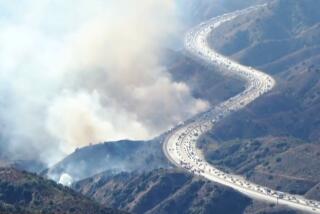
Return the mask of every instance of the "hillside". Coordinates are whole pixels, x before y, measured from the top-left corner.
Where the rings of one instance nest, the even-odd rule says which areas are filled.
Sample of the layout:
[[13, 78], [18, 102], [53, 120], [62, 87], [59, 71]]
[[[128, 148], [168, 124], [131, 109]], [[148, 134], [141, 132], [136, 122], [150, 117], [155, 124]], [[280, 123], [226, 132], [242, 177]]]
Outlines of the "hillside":
[[28, 160], [24, 159], [25, 160], [21, 159], [20, 160], [14, 159], [3, 154], [1, 155], [0, 153], [0, 167], [12, 167], [18, 169], [27, 171], [32, 172], [38, 173], [46, 168], [46, 165], [41, 162], [42, 161], [31, 159]]
[[110, 142], [84, 147], [77, 150], [43, 173], [52, 179], [58, 181], [60, 177], [63, 173], [67, 173], [72, 177], [74, 181], [80, 180], [94, 175], [107, 170], [114, 172], [148, 171], [157, 168], [164, 167], [168, 167], [170, 164], [162, 153], [162, 146], [160, 143], [160, 139], [156, 139], [151, 141], [132, 141], [126, 140], [115, 142]]
[[[320, 54], [320, 39], [320, 16], [317, 10], [320, 6], [320, 2], [315, 0], [279, 0], [271, 2], [267, 8], [242, 17], [221, 27], [218, 34], [212, 36], [212, 43], [214, 47], [245, 64], [255, 66], [269, 72], [276, 78], [278, 83], [277, 88], [267, 95], [261, 98], [244, 110], [219, 124], [215, 130], [217, 137], [223, 139], [238, 137], [245, 138], [269, 135], [289, 135], [309, 141], [318, 141], [320, 134], [320, 117], [317, 112], [320, 106], [320, 98], [319, 94], [320, 84], [320, 66], [319, 62]], [[287, 14], [284, 18], [280, 18], [283, 14]]]
[[313, 144], [304, 142], [298, 139], [286, 137], [272, 137], [268, 137], [253, 139], [240, 139], [221, 142], [212, 140], [211, 138], [203, 137], [199, 143], [199, 147], [204, 151], [206, 159], [214, 165], [225, 171], [232, 172], [246, 177], [250, 180], [258, 184], [294, 194], [301, 194], [313, 199], [320, 200], [319, 195], [315, 190], [319, 190], [320, 178], [319, 172], [320, 160], [320, 146]]
[[268, 213], [298, 213], [283, 208], [254, 201], [230, 189], [191, 175], [182, 171], [170, 169], [172, 170], [159, 169], [146, 173], [122, 173], [112, 176], [103, 173], [87, 179], [80, 181], [73, 185], [73, 188], [81, 193], [97, 200], [102, 204], [107, 206], [124, 210], [134, 213], [175, 213], [179, 214], [188, 213], [197, 213], [201, 214], [210, 213], [214, 210], [214, 214], [234, 213], [232, 214], [252, 213], [268, 211]]
[[215, 16], [221, 15], [221, 14], [236, 10], [245, 8], [250, 6], [254, 4], [264, 3], [267, 0], [249, 0], [245, 1], [241, 0], [191, 0], [189, 1], [177, 0], [179, 9], [181, 10], [181, 15], [187, 23], [194, 25], [201, 21], [206, 20]]
[[81, 213], [85, 214], [89, 213], [114, 214], [122, 212], [100, 206], [95, 202], [77, 193], [70, 189], [57, 184], [53, 181], [47, 180], [34, 174], [24, 172], [11, 168], [0, 168], [0, 213], [31, 213], [29, 214], [38, 213]]

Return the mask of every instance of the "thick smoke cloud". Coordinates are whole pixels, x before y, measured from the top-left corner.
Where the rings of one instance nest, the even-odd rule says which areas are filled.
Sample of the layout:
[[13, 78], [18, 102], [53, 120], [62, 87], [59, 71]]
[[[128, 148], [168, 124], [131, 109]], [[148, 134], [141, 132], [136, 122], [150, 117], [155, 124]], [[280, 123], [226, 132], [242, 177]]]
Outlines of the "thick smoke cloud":
[[40, 158], [50, 164], [76, 148], [92, 143], [126, 138], [135, 139], [145, 139], [153, 137], [182, 120], [208, 108], [207, 102], [193, 98], [187, 85], [180, 82], [174, 82], [165, 68], [160, 65], [161, 47], [178, 27], [175, 15], [175, 6], [171, 0], [147, 0], [133, 1], [129, 0], [103, 1], [98, 0], [56, 1], [16, 1], [0, 2], [0, 62], [0, 111], [2, 142], [9, 150], [19, 158]]

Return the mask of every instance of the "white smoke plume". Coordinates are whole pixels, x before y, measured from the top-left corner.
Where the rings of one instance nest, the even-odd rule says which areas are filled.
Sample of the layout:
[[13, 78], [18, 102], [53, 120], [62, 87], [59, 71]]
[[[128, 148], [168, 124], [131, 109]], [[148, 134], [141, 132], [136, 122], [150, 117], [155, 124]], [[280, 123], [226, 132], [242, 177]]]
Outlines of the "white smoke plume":
[[160, 65], [161, 46], [179, 25], [175, 16], [175, 6], [172, 0], [141, 0], [137, 1], [127, 0], [85, 0], [55, 1], [45, 0], [39, 1], [13, 0], [0, 3], [0, 111], [2, 143], [9, 147], [10, 151], [17, 156], [40, 158], [50, 164], [76, 148], [92, 143], [126, 138], [135, 139], [149, 139], [182, 120], [207, 108], [209, 103], [192, 97], [190, 90], [184, 83], [173, 81], [165, 68]]

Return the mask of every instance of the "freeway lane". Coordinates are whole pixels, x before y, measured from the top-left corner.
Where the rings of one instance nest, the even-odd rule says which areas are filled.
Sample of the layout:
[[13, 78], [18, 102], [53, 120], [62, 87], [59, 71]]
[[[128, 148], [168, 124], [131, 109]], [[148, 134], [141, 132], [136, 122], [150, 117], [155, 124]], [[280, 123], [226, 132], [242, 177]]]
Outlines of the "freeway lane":
[[264, 4], [259, 6], [252, 7], [230, 13], [214, 18], [202, 23], [187, 33], [185, 40], [185, 46], [189, 53], [203, 62], [209, 65], [217, 65], [225, 69], [221, 69], [224, 75], [236, 76], [246, 81], [246, 89], [239, 94], [227, 100], [206, 112], [198, 115], [186, 121], [170, 131], [163, 145], [163, 150], [166, 156], [174, 165], [185, 169], [192, 173], [206, 178], [210, 180], [232, 188], [255, 199], [262, 200], [273, 203], [277, 203], [307, 212], [316, 213], [320, 213], [320, 202], [309, 200], [301, 196], [294, 195], [278, 191], [252, 183], [244, 178], [239, 176], [225, 173], [211, 165], [206, 161], [196, 146], [197, 139], [204, 133], [213, 128], [215, 124], [227, 116], [244, 107], [272, 89], [276, 83], [272, 77], [256, 69], [242, 65], [218, 53], [209, 46], [207, 40], [211, 32], [215, 30], [222, 24], [232, 20], [241, 15], [265, 6]]

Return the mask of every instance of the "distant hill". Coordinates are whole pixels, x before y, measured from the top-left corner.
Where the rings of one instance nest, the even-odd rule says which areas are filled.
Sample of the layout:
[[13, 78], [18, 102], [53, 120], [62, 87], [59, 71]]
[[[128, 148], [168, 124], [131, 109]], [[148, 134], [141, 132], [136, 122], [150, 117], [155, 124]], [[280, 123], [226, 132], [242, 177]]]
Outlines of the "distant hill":
[[106, 208], [87, 198], [77, 193], [70, 189], [57, 184], [53, 181], [47, 180], [34, 174], [29, 173], [10, 168], [0, 168], [0, 213], [5, 214], [11, 214], [24, 213], [28, 214], [43, 213], [58, 213], [56, 214], [64, 213], [68, 214], [73, 213], [85, 214], [89, 213], [106, 214], [111, 214], [124, 213], [113, 209]]
[[42, 161], [34, 160], [15, 160], [3, 155], [0, 155], [0, 167], [10, 167], [22, 170], [26, 170], [26, 171], [38, 173], [42, 171], [46, 168], [46, 165], [41, 162]]
[[161, 139], [159, 138], [149, 141], [132, 141], [126, 140], [115, 142], [110, 142], [84, 147], [77, 150], [43, 173], [58, 182], [60, 177], [64, 173], [69, 174], [75, 181], [83, 179], [107, 170], [114, 173], [121, 172], [144, 171], [149, 171], [157, 168], [170, 166], [170, 164], [162, 153], [162, 148]]
[[251, 5], [265, 2], [268, 0], [245, 0], [247, 1], [239, 0], [190, 0], [186, 1], [182, 0], [176, 0], [178, 4], [178, 8], [180, 9], [181, 16], [185, 17], [186, 22], [187, 20], [190, 24], [194, 25], [200, 21], [206, 20], [215, 16], [221, 15], [221, 14], [239, 9], [242, 9], [251, 6]]
[[[316, 0], [270, 0], [268, 6], [246, 15], [241, 16], [234, 20], [223, 25], [214, 32], [211, 38], [211, 42], [215, 49], [224, 54], [231, 56], [236, 59], [245, 64], [254, 66], [265, 67], [270, 73], [278, 73], [284, 70], [271, 66], [271, 64], [278, 62], [299, 53], [300, 57], [291, 62], [287, 61], [287, 65], [293, 65], [309, 58], [316, 53], [314, 48], [319, 47], [319, 28], [320, 16], [318, 12], [320, 2]], [[300, 54], [302, 50], [307, 54]]]
[[245, 196], [229, 188], [224, 187], [184, 172], [179, 170], [174, 170], [158, 169], [150, 172], [140, 173], [121, 173], [117, 175], [111, 176], [106, 172], [78, 182], [73, 185], [73, 188], [81, 193], [97, 200], [102, 204], [107, 206], [124, 210], [134, 213], [150, 213], [161, 214], [169, 213], [176, 214], [193, 213], [204, 214], [208, 213], [223, 214], [230, 213], [235, 214], [268, 213], [298, 213], [284, 208], [255, 201], [253, 201]]

